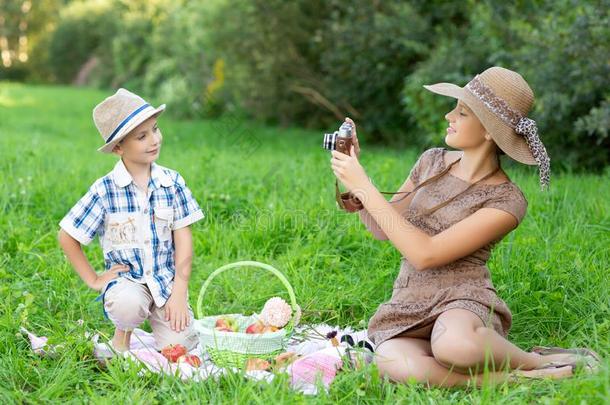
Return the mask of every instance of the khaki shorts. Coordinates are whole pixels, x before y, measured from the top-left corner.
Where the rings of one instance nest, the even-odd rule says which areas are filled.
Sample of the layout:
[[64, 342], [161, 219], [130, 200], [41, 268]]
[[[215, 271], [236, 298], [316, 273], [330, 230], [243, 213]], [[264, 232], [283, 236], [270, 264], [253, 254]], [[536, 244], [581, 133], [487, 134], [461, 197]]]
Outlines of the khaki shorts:
[[147, 285], [134, 282], [126, 278], [119, 277], [104, 291], [104, 309], [107, 316], [119, 330], [130, 331], [138, 327], [148, 318], [150, 322], [158, 351], [170, 344], [183, 344], [190, 352], [197, 344], [197, 335], [194, 329], [194, 318], [192, 308], [188, 306], [190, 319], [189, 325], [181, 332], [171, 330], [170, 321], [165, 321], [165, 306], [159, 308], [154, 303], [153, 298]]

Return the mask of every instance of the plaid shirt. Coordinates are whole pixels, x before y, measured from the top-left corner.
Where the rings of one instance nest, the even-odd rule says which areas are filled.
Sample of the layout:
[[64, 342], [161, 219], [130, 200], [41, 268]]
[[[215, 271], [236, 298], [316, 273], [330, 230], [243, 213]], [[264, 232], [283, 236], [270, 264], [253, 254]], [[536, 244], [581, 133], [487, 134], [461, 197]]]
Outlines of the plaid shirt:
[[188, 226], [204, 217], [203, 213], [183, 179], [176, 171], [152, 164], [147, 196], [137, 187], [121, 159], [109, 174], [97, 180], [84, 195], [60, 222], [60, 227], [82, 244], [88, 245], [97, 234], [104, 253], [106, 271], [116, 264], [123, 264], [129, 266], [129, 271], [120, 275], [141, 284], [147, 284], [158, 307], [162, 307], [171, 294], [175, 273], [174, 250], [172, 231]]

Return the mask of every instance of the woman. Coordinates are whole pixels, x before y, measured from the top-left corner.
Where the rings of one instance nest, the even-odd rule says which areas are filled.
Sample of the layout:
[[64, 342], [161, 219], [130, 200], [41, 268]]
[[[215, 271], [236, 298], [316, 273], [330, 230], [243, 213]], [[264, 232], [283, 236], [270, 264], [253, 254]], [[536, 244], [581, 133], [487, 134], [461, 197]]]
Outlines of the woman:
[[390, 240], [403, 256], [390, 301], [381, 305], [369, 322], [369, 336], [376, 345], [376, 361], [380, 371], [394, 381], [405, 381], [410, 378], [438, 386], [468, 385], [473, 378], [480, 386], [483, 369], [487, 365], [491, 382], [513, 381], [517, 376], [562, 378], [572, 375], [576, 363], [588, 364], [588, 371], [594, 370], [599, 359], [596, 353], [586, 349], [534, 348], [533, 352], [524, 352], [506, 339], [512, 322], [511, 311], [496, 294], [486, 264], [493, 246], [520, 223], [526, 212], [527, 202], [517, 185], [511, 181], [500, 166], [499, 155], [504, 154], [523, 164], [538, 165], [542, 188], [549, 185], [549, 158], [538, 136], [535, 122], [527, 117], [534, 100], [533, 92], [523, 78], [515, 72], [499, 67], [492, 67], [476, 77], [463, 88], [446, 82], [424, 87], [430, 91], [457, 99], [456, 107], [445, 116], [449, 124], [444, 142], [457, 151], [435, 148], [423, 153], [398, 193], [388, 202], [372, 184], [358, 160], [360, 150], [356, 136], [350, 156], [334, 151], [331, 161], [333, 171], [342, 184], [362, 201], [363, 207], [359, 212], [360, 218], [377, 239]]

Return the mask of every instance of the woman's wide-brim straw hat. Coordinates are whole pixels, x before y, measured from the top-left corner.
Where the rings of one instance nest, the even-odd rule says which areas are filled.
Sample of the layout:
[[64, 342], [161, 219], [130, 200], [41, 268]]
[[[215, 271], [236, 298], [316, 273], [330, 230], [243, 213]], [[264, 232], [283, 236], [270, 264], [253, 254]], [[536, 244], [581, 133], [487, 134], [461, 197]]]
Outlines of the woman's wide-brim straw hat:
[[121, 87], [115, 94], [107, 98], [96, 106], [93, 111], [93, 116], [94, 122], [104, 141], [104, 145], [97, 150], [104, 153], [111, 153], [116, 145], [136, 127], [146, 120], [161, 113], [165, 110], [166, 105], [164, 104], [156, 108], [153, 107], [139, 96]]
[[499, 148], [514, 160], [529, 165], [538, 165], [540, 169], [540, 179], [543, 186], [547, 186], [550, 174], [550, 160], [543, 145], [538, 136], [536, 122], [526, 116], [530, 111], [534, 101], [534, 94], [530, 87], [520, 74], [501, 67], [491, 67], [475, 77], [464, 87], [449, 83], [440, 83], [423, 86], [429, 91], [461, 100], [473, 111]]

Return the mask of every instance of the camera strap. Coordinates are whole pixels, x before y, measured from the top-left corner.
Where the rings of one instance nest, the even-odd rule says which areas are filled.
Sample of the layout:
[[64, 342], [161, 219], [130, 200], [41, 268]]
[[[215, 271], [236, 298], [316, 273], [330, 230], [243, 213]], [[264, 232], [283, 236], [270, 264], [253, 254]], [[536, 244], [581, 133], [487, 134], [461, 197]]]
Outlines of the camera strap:
[[[351, 192], [341, 193], [339, 187], [337, 178], [335, 181], [335, 189], [336, 199], [337, 203], [341, 209], [351, 212], [356, 210], [351, 207], [346, 207], [344, 200], [348, 200], [352, 202], [351, 206], [352, 205], [358, 205], [358, 210], [364, 208], [361, 203]], [[383, 194], [389, 195], [406, 194], [401, 198], [394, 201], [390, 201], [390, 203], [395, 203], [403, 200], [411, 194], [415, 192], [420, 188], [429, 183], [441, 177], [449, 171], [461, 158], [460, 156], [456, 161], [452, 162], [449, 166], [442, 171], [436, 175], [428, 179], [416, 186], [413, 190], [409, 191], [399, 192], [393, 192], [379, 191]]]
[[[350, 192], [345, 193], [341, 193], [339, 189], [338, 180], [335, 180], [336, 201], [341, 209], [351, 212], [364, 208], [360, 200]], [[390, 201], [390, 203], [396, 203], [401, 201], [424, 186], [438, 179], [448, 173], [452, 167], [460, 161], [461, 157], [450, 164], [439, 173], [427, 179], [423, 182], [419, 184], [411, 191], [397, 192], [390, 192], [380, 191], [380, 193], [388, 195], [406, 194], [399, 199], [394, 201]], [[480, 179], [475, 182], [470, 184], [467, 188], [440, 204], [417, 215], [415, 216], [428, 215], [447, 205], [477, 184], [489, 178], [495, 174], [500, 170], [500, 165], [497, 168]], [[345, 199], [350, 203], [350, 207], [347, 207], [344, 201]]]

